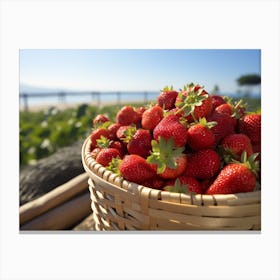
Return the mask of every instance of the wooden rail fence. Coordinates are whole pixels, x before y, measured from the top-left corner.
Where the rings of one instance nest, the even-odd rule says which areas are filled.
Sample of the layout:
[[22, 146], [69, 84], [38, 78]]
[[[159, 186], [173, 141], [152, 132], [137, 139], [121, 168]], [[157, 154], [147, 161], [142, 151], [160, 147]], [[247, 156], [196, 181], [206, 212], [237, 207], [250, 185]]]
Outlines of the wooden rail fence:
[[26, 111], [28, 111], [29, 107], [29, 99], [40, 99], [53, 97], [57, 97], [58, 103], [65, 103], [67, 98], [67, 97], [74, 96], [78, 97], [77, 96], [81, 97], [83, 96], [87, 96], [96, 102], [97, 107], [98, 106], [102, 105], [101, 96], [112, 96], [112, 95], [116, 97], [116, 103], [119, 104], [121, 103], [125, 95], [129, 95], [129, 97], [134, 97], [137, 101], [142, 99], [145, 104], [149, 101], [149, 97], [156, 94], [156, 92], [149, 91], [137, 92], [123, 92], [119, 91], [113, 92], [105, 92], [93, 91], [91, 92], [67, 92], [33, 93], [20, 93], [19, 98], [20, 96], [20, 104], [24, 103], [23, 104], [25, 112]]

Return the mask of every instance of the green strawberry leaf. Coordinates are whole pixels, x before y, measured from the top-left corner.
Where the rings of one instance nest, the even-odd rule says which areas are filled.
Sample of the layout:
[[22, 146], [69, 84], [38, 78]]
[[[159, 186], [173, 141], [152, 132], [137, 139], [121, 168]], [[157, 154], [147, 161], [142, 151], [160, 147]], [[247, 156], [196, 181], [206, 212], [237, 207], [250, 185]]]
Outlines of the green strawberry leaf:
[[105, 136], [101, 135], [101, 137], [100, 138], [96, 140], [97, 144], [97, 147], [102, 148], [108, 148], [112, 142], [112, 141], [106, 138]]
[[121, 175], [119, 168], [120, 165], [122, 160], [121, 161], [120, 157], [117, 156], [116, 158], [112, 158], [111, 162], [109, 164], [106, 168], [108, 170], [112, 171], [112, 172], [117, 174], [120, 175]]
[[98, 128], [106, 129], [112, 124], [114, 123], [110, 121], [107, 121], [103, 123], [99, 123], [95, 124], [93, 128], [91, 129], [96, 130]]
[[176, 159], [180, 156], [181, 156], [184, 150], [184, 147], [182, 147], [178, 148], [174, 146], [174, 142], [173, 137], [167, 140], [163, 139], [165, 138], [159, 137], [158, 142], [156, 140], [152, 140], [151, 142], [152, 150], [151, 155], [147, 157], [147, 162], [151, 164], [157, 165], [157, 173], [159, 174], [163, 173], [166, 168], [167, 167], [173, 169], [177, 168], [177, 164]]
[[182, 185], [178, 177], [175, 182], [174, 186], [166, 186], [165, 189], [166, 190], [170, 192], [179, 193], [187, 193], [188, 191], [188, 185]]
[[189, 191], [189, 185], [187, 184], [181, 184], [180, 180], [178, 177], [175, 181], [175, 182], [174, 186], [167, 186], [163, 189], [170, 192], [178, 193], [191, 194], [197, 194], [194, 192]]
[[138, 129], [134, 126], [133, 126], [131, 127], [130, 127], [124, 131], [125, 138], [124, 136], [123, 140], [122, 138], [123, 142], [127, 143], [131, 142], [130, 141], [134, 136], [137, 130]]
[[181, 113], [183, 112], [186, 116], [194, 112], [195, 107], [197, 106], [201, 106], [203, 101], [207, 98], [208, 98], [208, 94], [201, 94], [204, 90], [202, 86], [199, 90], [194, 91], [195, 87], [192, 83], [191, 85], [184, 86], [184, 91], [178, 93], [178, 100], [180, 101], [176, 101], [175, 106], [180, 109], [176, 112], [176, 114]]

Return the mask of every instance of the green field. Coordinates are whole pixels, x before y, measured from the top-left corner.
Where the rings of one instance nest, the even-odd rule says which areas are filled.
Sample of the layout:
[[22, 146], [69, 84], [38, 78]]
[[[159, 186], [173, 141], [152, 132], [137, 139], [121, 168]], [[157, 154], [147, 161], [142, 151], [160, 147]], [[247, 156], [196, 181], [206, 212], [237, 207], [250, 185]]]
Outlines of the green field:
[[71, 145], [79, 139], [83, 139], [90, 134], [92, 127], [92, 119], [98, 114], [105, 114], [113, 121], [117, 112], [122, 105], [106, 106], [100, 108], [93, 106], [89, 106], [85, 104], [73, 109], [68, 109], [60, 111], [53, 107], [45, 111], [35, 112], [20, 112], [20, 165], [21, 167], [25, 165], [34, 163], [39, 159], [53, 154], [58, 148]]
[[[114, 122], [117, 111], [124, 105], [113, 105], [101, 107], [89, 106], [85, 104], [73, 109], [68, 109], [60, 111], [55, 108], [51, 108], [45, 111], [35, 112], [20, 112], [20, 167], [30, 164], [36, 163], [36, 160], [46, 157], [56, 152], [61, 147], [68, 146], [81, 139], [85, 139], [91, 132], [92, 126], [92, 119], [98, 114], [105, 114]], [[248, 110], [260, 112], [261, 104], [259, 99], [246, 98], [245, 102], [249, 105]], [[134, 106], [139, 106], [143, 104], [131, 104]]]

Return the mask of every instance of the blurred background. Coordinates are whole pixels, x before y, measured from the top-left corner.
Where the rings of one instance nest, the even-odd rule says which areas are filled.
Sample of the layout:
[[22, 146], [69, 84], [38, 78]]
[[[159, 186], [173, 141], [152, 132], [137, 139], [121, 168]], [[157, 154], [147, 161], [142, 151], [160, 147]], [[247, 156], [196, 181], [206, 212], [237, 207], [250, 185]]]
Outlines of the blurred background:
[[177, 91], [190, 82], [202, 85], [210, 93], [230, 96], [236, 99], [244, 98], [250, 111], [261, 111], [261, 51], [257, 49], [228, 49], [224, 50], [214, 49], [205, 50], [171, 49], [120, 49], [116, 50], [106, 49], [101, 50], [77, 49], [45, 49], [20, 49], [20, 75], [19, 94], [20, 106], [19, 110], [20, 124], [20, 167], [35, 165], [37, 161], [53, 154], [61, 148], [69, 146], [78, 141], [84, 139], [91, 131], [93, 117], [98, 114], [103, 113], [113, 120], [118, 109], [124, 104], [140, 105], [156, 101], [157, 96], [165, 86], [172, 86]]

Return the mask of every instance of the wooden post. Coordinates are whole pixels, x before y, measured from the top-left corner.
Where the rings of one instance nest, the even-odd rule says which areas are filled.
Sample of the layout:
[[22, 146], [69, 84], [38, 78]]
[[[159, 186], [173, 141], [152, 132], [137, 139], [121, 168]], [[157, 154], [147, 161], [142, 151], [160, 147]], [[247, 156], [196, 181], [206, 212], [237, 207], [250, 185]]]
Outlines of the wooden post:
[[146, 104], [148, 101], [148, 97], [147, 99], [148, 94], [146, 90], [144, 93], [144, 103]]
[[65, 96], [66, 96], [65, 92], [60, 92], [59, 94], [58, 92], [59, 100], [61, 103], [65, 103]]
[[119, 92], [117, 92], [117, 104], [119, 105], [121, 102], [121, 93]]
[[100, 93], [100, 92], [96, 92], [97, 96], [97, 105], [99, 108], [101, 104]]
[[29, 94], [25, 93], [21, 96], [23, 96], [24, 107], [24, 111], [26, 111], [27, 113], [28, 109], [28, 95]]

